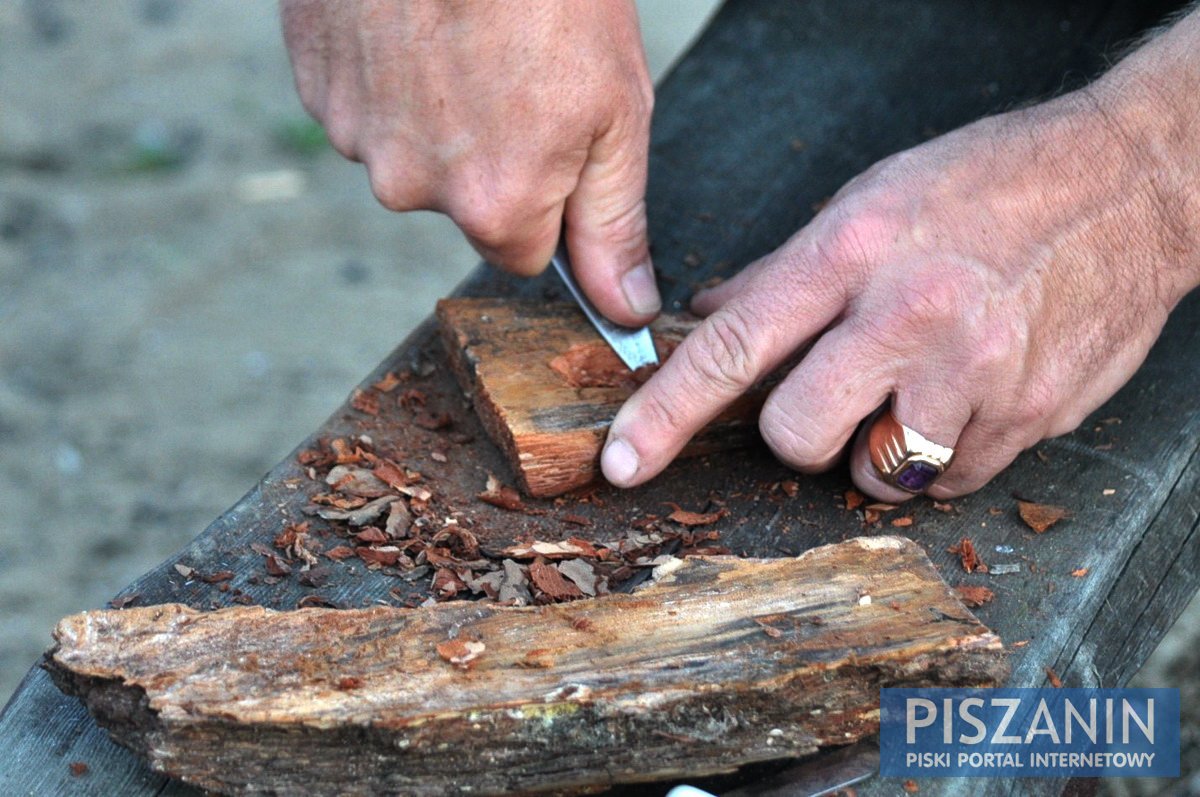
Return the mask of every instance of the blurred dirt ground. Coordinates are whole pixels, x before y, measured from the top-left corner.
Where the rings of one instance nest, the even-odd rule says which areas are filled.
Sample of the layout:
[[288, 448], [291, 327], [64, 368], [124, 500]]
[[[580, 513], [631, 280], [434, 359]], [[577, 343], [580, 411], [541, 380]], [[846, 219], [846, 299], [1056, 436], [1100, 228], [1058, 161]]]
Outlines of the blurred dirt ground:
[[[182, 546], [236, 500], [333, 410], [354, 386], [477, 261], [451, 224], [432, 214], [393, 215], [376, 206], [359, 167], [337, 158], [296, 101], [273, 0], [10, 0], [0, 4], [0, 508], [0, 704], [47, 644], [49, 627], [62, 615], [101, 604], [126, 583]], [[703, 22], [716, 0], [644, 0], [643, 23], [652, 70], [660, 75]], [[1197, 711], [1197, 601], [1141, 677], [1147, 685], [1185, 686], [1185, 713]], [[1139, 788], [1145, 793], [1190, 788], [1178, 783]], [[1186, 729], [1195, 756], [1196, 724]]]
[[[361, 169], [334, 154], [296, 100], [273, 0], [12, 0], [0, 4], [0, 508], [0, 703], [47, 644], [53, 621], [65, 614], [101, 604], [126, 583], [179, 548], [235, 501], [335, 409], [358, 381], [479, 261], [451, 224], [435, 214], [394, 215], [376, 205]], [[648, 2], [643, 19], [652, 69], [659, 75], [699, 28], [715, 0]]]

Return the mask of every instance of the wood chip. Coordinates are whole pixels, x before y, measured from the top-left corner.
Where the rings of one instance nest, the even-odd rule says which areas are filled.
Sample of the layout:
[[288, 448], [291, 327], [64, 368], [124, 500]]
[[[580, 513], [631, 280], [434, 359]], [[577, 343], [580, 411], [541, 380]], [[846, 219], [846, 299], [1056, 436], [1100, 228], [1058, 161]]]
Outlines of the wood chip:
[[955, 587], [955, 591], [964, 604], [971, 608], [977, 608], [991, 601], [994, 596], [994, 592], [990, 589], [984, 586], [970, 585], [964, 585]]
[[389, 566], [394, 565], [398, 562], [402, 553], [399, 548], [392, 546], [371, 547], [365, 546], [359, 546], [354, 549], [354, 553], [363, 561], [369, 565]]
[[855, 489], [849, 489], [844, 493], [845, 506], [848, 511], [852, 511], [865, 504], [865, 497]]
[[895, 527], [909, 527], [913, 525], [914, 520], [912, 516], [905, 516], [903, 517], [896, 518], [891, 521], [891, 525]]
[[518, 559], [529, 559], [537, 557], [543, 557], [549, 559], [564, 559], [581, 557], [598, 558], [599, 552], [593, 544], [580, 538], [572, 537], [564, 541], [556, 542], [533, 541], [512, 546], [502, 551], [503, 556]]
[[272, 553], [265, 556], [265, 568], [269, 575], [277, 577], [283, 577], [291, 574], [291, 567], [285, 562]]
[[1071, 516], [1071, 512], [1063, 507], [1018, 500], [1018, 505], [1020, 517], [1035, 533], [1039, 534], [1043, 533], [1056, 523]]
[[315, 567], [301, 573], [299, 577], [299, 581], [301, 585], [314, 588], [319, 588], [325, 585], [329, 579], [331, 574], [329, 569], [324, 567]]
[[375, 390], [385, 393], [391, 393], [403, 380], [394, 372], [388, 372], [384, 377], [370, 386]]
[[557, 564], [557, 569], [580, 589], [583, 594], [592, 597], [597, 595], [601, 579], [596, 570], [592, 565], [581, 559], [570, 559]]
[[919, 786], [915, 780], [910, 779], [904, 781], [902, 785], [903, 790], [908, 793], [917, 793], [919, 790]]
[[186, 579], [191, 579], [195, 572], [194, 568], [181, 563], [176, 563], [173, 568], [182, 576]]
[[80, 761], [76, 761], [69, 764], [69, 770], [72, 777], [81, 777], [87, 775], [90, 769], [87, 763]]
[[486, 481], [485, 490], [477, 495], [480, 500], [497, 507], [511, 511], [521, 511], [524, 507], [523, 501], [520, 495], [515, 489], [500, 482], [494, 474], [489, 473]]
[[937, 511], [948, 514], [954, 512], [954, 508], [953, 504], [934, 501], [933, 504], [933, 508]]
[[350, 406], [354, 409], [370, 416], [378, 416], [380, 411], [380, 394], [373, 390], [364, 390], [356, 389], [350, 401]]
[[343, 520], [354, 526], [364, 526], [375, 522], [391, 505], [396, 498], [390, 495], [375, 499], [360, 508], [352, 510], [341, 510], [323, 507], [318, 509], [317, 515], [326, 520]]
[[355, 549], [346, 545], [339, 545], [325, 552], [324, 555], [333, 560], [338, 561], [355, 556]]
[[1085, 567], [1083, 568], [1079, 568], [1071, 572], [1071, 576], [1078, 578], [1084, 577], [1089, 573], [1089, 569]]
[[381, 529], [371, 526], [354, 535], [356, 540], [366, 545], [381, 544], [388, 542], [389, 538]]
[[478, 641], [473, 641], [458, 639], [450, 639], [436, 645], [436, 651], [442, 659], [462, 669], [470, 669], [486, 649], [485, 643]]
[[673, 511], [667, 516], [668, 520], [690, 527], [710, 525], [729, 515], [729, 510], [723, 507], [714, 512], [708, 513], [698, 513], [682, 509], [679, 505], [668, 501], [667, 505], [672, 507]]
[[376, 498], [387, 495], [391, 492], [389, 485], [379, 478], [374, 471], [366, 468], [339, 465], [330, 470], [325, 479], [325, 483], [338, 492], [349, 495], [370, 499]]
[[386, 459], [380, 459], [376, 464], [372, 472], [375, 477], [395, 489], [409, 486], [409, 479], [405, 470], [395, 463]]
[[579, 587], [569, 581], [552, 565], [548, 563], [543, 559], [538, 558], [529, 566], [529, 577], [535, 587], [539, 590], [548, 598], [554, 601], [568, 600], [580, 598], [583, 594]]
[[1047, 666], [1044, 669], [1051, 686], [1055, 688], [1060, 688], [1063, 686], [1063, 682], [1056, 672], [1051, 667]]
[[959, 543], [948, 549], [948, 552], [959, 556], [962, 567], [967, 573], [978, 572], [985, 573], [989, 572], [987, 565], [981, 560], [977, 553], [972, 541], [967, 537], [963, 537]]

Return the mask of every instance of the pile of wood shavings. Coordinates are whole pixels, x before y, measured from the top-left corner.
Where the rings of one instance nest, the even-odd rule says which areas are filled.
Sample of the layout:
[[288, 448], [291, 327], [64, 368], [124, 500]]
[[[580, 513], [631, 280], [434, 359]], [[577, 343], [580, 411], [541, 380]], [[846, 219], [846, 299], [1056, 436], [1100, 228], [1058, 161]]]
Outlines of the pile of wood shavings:
[[[599, 541], [573, 537], [553, 542], [527, 538], [499, 551], [485, 550], [471, 530], [472, 520], [464, 513], [444, 508], [422, 474], [377, 453], [369, 438], [335, 439], [299, 454], [309, 479], [322, 486], [311, 497], [306, 512], [328, 522], [339, 543], [327, 548], [312, 536], [310, 522], [289, 525], [275, 538], [273, 548], [258, 543], [251, 547], [262, 556], [270, 578], [295, 577], [305, 586], [320, 587], [329, 579], [331, 566], [356, 557], [370, 569], [415, 585], [429, 578], [429, 596], [423, 604], [456, 599], [479, 599], [517, 606], [568, 601], [610, 593], [642, 570], [659, 566], [672, 558], [663, 548], [676, 549], [678, 556], [730, 553], [718, 543], [718, 531], [702, 529], [728, 514], [724, 509], [699, 514], [676, 507], [664, 518], [642, 517], [620, 539]], [[538, 513], [538, 509], [526, 506], [520, 493], [490, 475], [477, 499], [508, 511]], [[393, 598], [412, 605], [399, 587], [392, 589]], [[564, 523], [588, 525], [587, 519], [564, 516]], [[316, 598], [304, 605], [321, 605]]]

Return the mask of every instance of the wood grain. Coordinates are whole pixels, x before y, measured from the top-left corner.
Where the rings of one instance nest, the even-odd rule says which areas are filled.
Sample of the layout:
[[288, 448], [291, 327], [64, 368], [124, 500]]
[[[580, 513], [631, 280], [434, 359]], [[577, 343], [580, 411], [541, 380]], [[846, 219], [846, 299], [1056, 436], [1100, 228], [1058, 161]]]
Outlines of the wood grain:
[[[996, 685], [1008, 671], [1000, 641], [957, 601], [919, 547], [902, 537], [872, 537], [821, 547], [791, 559], [692, 558], [635, 595], [618, 595], [543, 608], [516, 608], [460, 602], [413, 610], [390, 608], [279, 612], [243, 606], [205, 614], [178, 604], [78, 614], [60, 622], [46, 665], [62, 688], [81, 697], [114, 738], [145, 756], [154, 768], [226, 793], [403, 794], [428, 795], [558, 791], [729, 771], [745, 763], [799, 757], [824, 746], [848, 743], [877, 730], [879, 687]], [[469, 643], [483, 643], [478, 657], [457, 667], [450, 659]]]
[[[437, 311], [442, 336], [459, 382], [472, 401], [490, 437], [502, 449], [523, 491], [535, 497], [552, 497], [599, 479], [599, 456], [608, 427], [622, 404], [652, 372], [652, 368], [631, 372], [600, 337], [575, 305], [500, 299], [455, 298], [439, 301]], [[687, 457], [746, 445], [756, 437], [756, 415], [768, 391], [764, 387], [745, 395], [700, 432], [680, 454]], [[691, 315], [662, 315], [650, 326], [661, 362], [666, 360], [681, 340], [700, 322]]]

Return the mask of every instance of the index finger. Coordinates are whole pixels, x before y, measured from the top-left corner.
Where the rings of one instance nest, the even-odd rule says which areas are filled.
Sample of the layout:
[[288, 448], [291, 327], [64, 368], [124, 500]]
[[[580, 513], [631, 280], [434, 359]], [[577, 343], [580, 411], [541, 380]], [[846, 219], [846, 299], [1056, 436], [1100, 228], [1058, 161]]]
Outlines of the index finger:
[[788, 255], [774, 254], [767, 265], [752, 276], [741, 292], [705, 319], [676, 349], [660, 370], [625, 403], [612, 423], [600, 461], [604, 477], [617, 486], [628, 487], [643, 483], [663, 470], [695, 434], [761, 378], [780, 365], [795, 350], [830, 324], [842, 312], [848, 292], [834, 270], [822, 267], [814, 248], [796, 258], [792, 246]]

